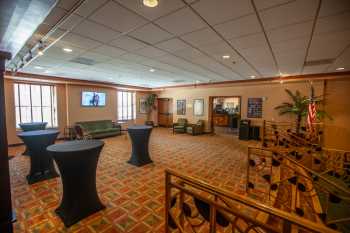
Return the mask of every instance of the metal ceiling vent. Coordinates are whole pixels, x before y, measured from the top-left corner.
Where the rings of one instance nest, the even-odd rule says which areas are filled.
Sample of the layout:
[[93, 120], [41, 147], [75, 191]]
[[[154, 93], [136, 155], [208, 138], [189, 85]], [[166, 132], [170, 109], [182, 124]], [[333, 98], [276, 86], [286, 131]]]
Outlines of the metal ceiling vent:
[[94, 60], [89, 58], [81, 57], [77, 57], [75, 58], [70, 60], [70, 62], [81, 64], [91, 66], [96, 64], [97, 62]]
[[319, 60], [315, 60], [307, 61], [304, 63], [304, 66], [312, 66], [325, 65], [332, 64], [334, 61], [334, 59], [323, 59]]

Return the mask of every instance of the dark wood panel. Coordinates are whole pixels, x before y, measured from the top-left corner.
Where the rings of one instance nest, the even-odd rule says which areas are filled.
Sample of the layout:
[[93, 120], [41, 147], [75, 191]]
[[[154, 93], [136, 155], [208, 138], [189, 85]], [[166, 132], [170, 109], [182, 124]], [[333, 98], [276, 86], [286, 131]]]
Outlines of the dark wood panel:
[[163, 98], [159, 98], [161, 99], [158, 99], [158, 124], [159, 126], [170, 127], [172, 124], [173, 119], [172, 112], [172, 99]]
[[0, 198], [0, 233], [13, 233], [12, 222], [12, 207], [11, 203], [10, 180], [9, 172], [8, 151], [8, 147], [6, 126], [5, 103], [4, 78], [5, 60], [10, 58], [10, 53], [5, 53], [0, 51], [0, 191], [1, 189]]

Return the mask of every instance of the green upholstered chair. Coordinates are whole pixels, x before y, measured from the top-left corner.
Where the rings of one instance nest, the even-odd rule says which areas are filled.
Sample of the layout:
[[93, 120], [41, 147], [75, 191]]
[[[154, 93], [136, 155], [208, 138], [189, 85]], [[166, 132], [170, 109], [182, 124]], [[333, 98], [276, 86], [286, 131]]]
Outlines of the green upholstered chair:
[[204, 132], [204, 124], [205, 124], [204, 120], [198, 120], [196, 124], [191, 124], [187, 125], [186, 132], [189, 134], [196, 135], [203, 134]]
[[188, 123], [187, 119], [183, 118], [179, 118], [176, 123], [173, 124], [173, 133], [185, 133], [186, 131], [187, 123]]

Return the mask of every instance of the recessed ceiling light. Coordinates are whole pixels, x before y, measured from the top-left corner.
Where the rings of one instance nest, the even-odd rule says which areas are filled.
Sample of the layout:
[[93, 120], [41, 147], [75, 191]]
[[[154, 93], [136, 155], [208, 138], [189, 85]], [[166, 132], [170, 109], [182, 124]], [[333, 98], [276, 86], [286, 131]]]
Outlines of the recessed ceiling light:
[[346, 69], [344, 67], [340, 67], [335, 69], [338, 71], [340, 71]]
[[155, 72], [155, 69], [152, 68], [148, 71], [152, 72]]
[[229, 59], [230, 57], [230, 55], [223, 55], [222, 58], [225, 59]]
[[49, 70], [45, 70], [44, 73], [53, 73], [53, 71]]
[[158, 4], [158, 0], [143, 0], [143, 4], [148, 7], [156, 7]]
[[257, 77], [254, 75], [248, 76], [252, 79], [255, 79]]
[[39, 66], [34, 66], [35, 69], [39, 69], [40, 70], [45, 69], [43, 67]]
[[197, 84], [201, 82], [202, 81], [197, 80], [195, 81]]
[[73, 50], [69, 48], [63, 48], [63, 51], [69, 53], [71, 53]]
[[40, 56], [44, 55], [44, 53], [41, 49], [40, 51], [39, 49], [38, 54]]

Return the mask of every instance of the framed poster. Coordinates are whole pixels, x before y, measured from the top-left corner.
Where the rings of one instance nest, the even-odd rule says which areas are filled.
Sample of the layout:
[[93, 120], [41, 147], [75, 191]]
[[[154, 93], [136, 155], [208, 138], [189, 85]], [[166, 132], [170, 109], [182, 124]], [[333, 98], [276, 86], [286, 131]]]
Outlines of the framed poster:
[[250, 118], [262, 118], [262, 107], [263, 99], [261, 98], [248, 98], [248, 102], [247, 117]]
[[148, 113], [147, 112], [147, 110], [146, 99], [142, 99], [142, 97], [139, 101], [139, 113], [144, 114]]
[[186, 113], [186, 100], [177, 100], [177, 115], [185, 115]]
[[204, 114], [204, 99], [195, 99], [193, 102], [193, 110], [194, 116], [203, 116]]

